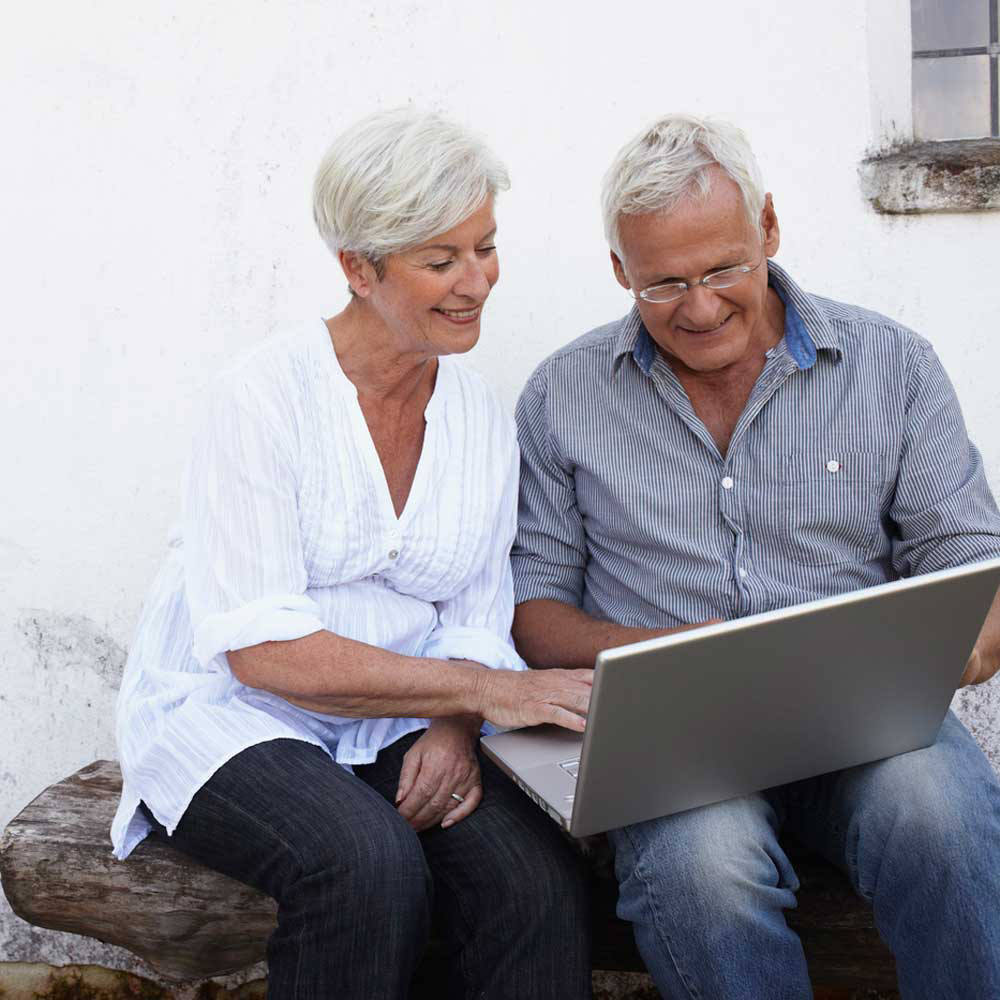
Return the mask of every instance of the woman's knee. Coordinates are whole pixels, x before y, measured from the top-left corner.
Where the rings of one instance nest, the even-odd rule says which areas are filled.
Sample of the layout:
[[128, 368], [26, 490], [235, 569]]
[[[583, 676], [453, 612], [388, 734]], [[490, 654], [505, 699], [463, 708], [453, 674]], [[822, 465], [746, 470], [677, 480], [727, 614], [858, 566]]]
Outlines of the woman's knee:
[[584, 862], [569, 844], [559, 836], [544, 841], [534, 839], [523, 841], [515, 846], [518, 867], [509, 870], [517, 876], [508, 879], [508, 890], [511, 894], [512, 903], [528, 914], [547, 913], [586, 913], [589, 901], [588, 881]]
[[301, 857], [300, 867], [303, 877], [330, 877], [353, 895], [378, 895], [387, 892], [424, 895], [430, 890], [430, 876], [417, 834], [395, 813], [386, 817], [354, 817], [354, 822], [345, 822], [343, 817], [327, 830], [327, 835], [312, 839], [309, 852]]

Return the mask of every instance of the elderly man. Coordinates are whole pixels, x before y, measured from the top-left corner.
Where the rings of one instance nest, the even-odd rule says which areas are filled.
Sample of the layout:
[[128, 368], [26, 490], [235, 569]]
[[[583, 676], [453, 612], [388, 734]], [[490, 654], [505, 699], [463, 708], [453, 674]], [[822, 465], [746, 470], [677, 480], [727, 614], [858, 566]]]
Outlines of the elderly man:
[[[624, 147], [604, 180], [603, 210], [615, 277], [637, 300], [627, 317], [594, 330], [553, 354], [532, 375], [517, 406], [522, 463], [520, 525], [513, 556], [516, 600], [515, 640], [533, 666], [592, 667], [597, 651], [708, 620], [741, 616], [1000, 555], [1000, 518], [947, 377], [928, 342], [882, 315], [806, 293], [772, 259], [779, 247], [778, 219], [746, 139], [731, 126], [670, 115]], [[796, 998], [812, 996], [803, 952], [781, 911], [796, 904], [797, 877], [777, 838], [787, 828], [838, 864], [874, 908], [877, 927], [895, 955], [905, 997], [1000, 997], [1000, 784], [973, 739], [950, 712], [932, 748], [613, 831], [621, 916], [633, 922], [639, 949], [664, 996], [689, 998]], [[986, 681], [1000, 664], [1000, 604], [995, 603], [962, 682]]]

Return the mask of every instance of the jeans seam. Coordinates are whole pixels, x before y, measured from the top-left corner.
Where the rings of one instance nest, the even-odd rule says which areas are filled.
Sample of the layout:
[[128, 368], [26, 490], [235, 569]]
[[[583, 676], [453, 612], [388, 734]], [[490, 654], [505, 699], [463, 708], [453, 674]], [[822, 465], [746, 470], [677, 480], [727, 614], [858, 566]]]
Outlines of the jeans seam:
[[[671, 936], [661, 929], [660, 919], [661, 915], [656, 904], [657, 896], [652, 890], [651, 883], [643, 872], [641, 861], [637, 860], [633, 870], [645, 887], [644, 897], [652, 914], [654, 931], [657, 937], [661, 938], [667, 954], [676, 971], [682, 985], [691, 1000], [699, 1000], [701, 995], [698, 989], [688, 985], [688, 976], [681, 969], [671, 945]], [[638, 858], [638, 849], [630, 830], [626, 827], [624, 832], [632, 847], [634, 857]]]

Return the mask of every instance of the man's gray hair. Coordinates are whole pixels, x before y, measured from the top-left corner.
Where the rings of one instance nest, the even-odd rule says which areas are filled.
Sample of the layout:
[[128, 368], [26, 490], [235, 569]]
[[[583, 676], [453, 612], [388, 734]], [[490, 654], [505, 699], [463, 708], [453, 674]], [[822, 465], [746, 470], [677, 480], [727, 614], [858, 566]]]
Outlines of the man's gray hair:
[[721, 121], [671, 113], [644, 130], [622, 148], [604, 177], [602, 192], [602, 206], [605, 234], [611, 249], [620, 254], [618, 223], [621, 216], [669, 211], [688, 196], [707, 197], [711, 186], [711, 168], [718, 165], [740, 188], [749, 221], [754, 228], [758, 225], [766, 196], [758, 165], [744, 133], [734, 125]]
[[510, 187], [505, 167], [480, 137], [438, 115], [406, 107], [368, 115], [341, 134], [332, 144], [320, 164], [314, 184], [313, 215], [322, 238], [334, 254], [341, 250], [353, 251], [372, 261], [377, 269], [387, 255], [418, 245], [435, 235], [451, 229], [477, 210], [486, 198]]

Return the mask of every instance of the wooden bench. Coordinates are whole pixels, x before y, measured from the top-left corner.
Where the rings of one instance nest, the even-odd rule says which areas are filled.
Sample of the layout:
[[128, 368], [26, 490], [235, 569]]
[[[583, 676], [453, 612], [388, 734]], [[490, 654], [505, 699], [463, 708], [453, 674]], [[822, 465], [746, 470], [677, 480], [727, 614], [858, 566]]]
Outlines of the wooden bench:
[[[5, 894], [16, 915], [38, 926], [89, 936], [126, 948], [141, 957], [169, 981], [209, 978], [240, 969], [264, 959], [267, 938], [275, 924], [276, 905], [270, 898], [238, 882], [197, 865], [164, 844], [145, 840], [125, 863], [112, 857], [108, 832], [122, 786], [117, 763], [98, 760], [42, 793], [9, 824], [0, 843], [0, 876]], [[857, 899], [840, 873], [823, 861], [789, 847], [802, 883], [798, 908], [787, 917], [803, 942], [818, 999], [880, 995], [897, 996], [894, 961], [876, 934], [869, 909]], [[594, 871], [594, 969], [644, 971], [629, 925], [615, 917], [616, 885], [606, 872]]]

